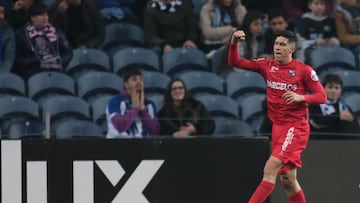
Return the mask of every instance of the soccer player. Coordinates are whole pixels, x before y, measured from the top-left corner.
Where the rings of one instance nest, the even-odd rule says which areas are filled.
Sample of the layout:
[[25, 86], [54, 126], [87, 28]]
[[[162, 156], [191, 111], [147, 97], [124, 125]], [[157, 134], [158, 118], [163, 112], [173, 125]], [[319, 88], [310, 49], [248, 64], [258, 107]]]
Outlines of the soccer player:
[[[239, 57], [238, 48], [238, 42], [244, 41], [246, 36], [242, 30], [238, 30], [232, 35], [229, 47], [228, 56], [228, 63], [233, 66], [239, 68], [257, 72], [263, 76], [266, 81], [267, 91], [268, 115], [273, 123], [272, 134], [272, 152], [264, 167], [263, 179], [251, 197], [248, 203], [263, 203], [272, 192], [274, 188], [278, 174], [280, 175], [280, 179], [287, 193], [291, 203], [304, 203], [306, 202], [304, 193], [297, 180], [297, 168], [302, 167], [301, 154], [306, 147], [309, 137], [310, 129], [308, 119], [308, 110], [307, 103], [319, 104], [320, 103], [325, 103], [327, 99], [325, 91], [322, 85], [319, 81], [316, 73], [311, 67], [291, 58], [296, 48], [296, 36], [293, 32], [287, 31], [279, 32], [276, 36], [273, 49], [274, 53], [274, 59], [247, 60]], [[307, 94], [308, 90], [312, 92], [311, 96]]]

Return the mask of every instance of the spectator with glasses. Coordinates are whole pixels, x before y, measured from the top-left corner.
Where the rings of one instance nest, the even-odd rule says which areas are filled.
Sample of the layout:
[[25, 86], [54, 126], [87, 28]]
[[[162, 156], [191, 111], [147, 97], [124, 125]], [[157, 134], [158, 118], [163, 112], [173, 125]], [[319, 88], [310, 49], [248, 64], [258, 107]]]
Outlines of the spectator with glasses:
[[160, 130], [160, 135], [164, 135], [176, 137], [188, 137], [194, 135], [211, 135], [215, 128], [215, 124], [209, 113], [203, 103], [193, 98], [190, 93], [186, 87], [185, 83], [180, 79], [175, 79], [169, 82], [164, 98], [164, 104], [159, 112]]

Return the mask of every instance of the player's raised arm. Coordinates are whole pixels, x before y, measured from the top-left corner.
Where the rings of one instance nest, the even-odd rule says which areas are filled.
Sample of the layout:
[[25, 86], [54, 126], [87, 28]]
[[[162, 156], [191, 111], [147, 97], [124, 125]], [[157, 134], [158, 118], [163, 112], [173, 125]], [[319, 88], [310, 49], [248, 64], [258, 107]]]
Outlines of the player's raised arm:
[[245, 31], [239, 30], [233, 33], [230, 40], [228, 51], [228, 64], [236, 68], [249, 70], [259, 72], [260, 67], [258, 63], [255, 61], [242, 58], [241, 57], [239, 53], [238, 42], [245, 41], [246, 37]]

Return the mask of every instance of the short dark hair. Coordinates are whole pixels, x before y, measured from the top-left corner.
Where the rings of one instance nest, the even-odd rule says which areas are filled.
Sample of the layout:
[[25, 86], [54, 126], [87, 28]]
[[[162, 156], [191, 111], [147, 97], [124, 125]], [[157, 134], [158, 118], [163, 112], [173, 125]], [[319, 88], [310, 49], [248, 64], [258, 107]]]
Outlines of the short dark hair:
[[339, 84], [342, 88], [343, 84], [342, 80], [338, 75], [334, 74], [327, 74], [324, 79], [323, 84], [323, 86], [326, 86], [328, 84]]
[[297, 44], [295, 43], [297, 43], [297, 38], [295, 33], [287, 30], [283, 31], [280, 31], [280, 32], [276, 34], [275, 39], [278, 37], [283, 37], [288, 39], [288, 42], [293, 43]]
[[269, 22], [275, 18], [279, 17], [283, 17], [286, 22], [288, 19], [288, 18], [283, 11], [277, 8], [272, 8], [271, 10], [270, 8], [268, 20]]
[[122, 77], [123, 75], [123, 82], [126, 82], [131, 76], [138, 75], [142, 76], [142, 73], [139, 69], [135, 68], [131, 68], [127, 70], [123, 73]]
[[42, 15], [48, 12], [48, 8], [47, 7], [44, 3], [40, 2], [38, 2], [34, 3], [34, 4], [30, 6], [28, 13], [29, 13], [29, 16], [33, 16]]

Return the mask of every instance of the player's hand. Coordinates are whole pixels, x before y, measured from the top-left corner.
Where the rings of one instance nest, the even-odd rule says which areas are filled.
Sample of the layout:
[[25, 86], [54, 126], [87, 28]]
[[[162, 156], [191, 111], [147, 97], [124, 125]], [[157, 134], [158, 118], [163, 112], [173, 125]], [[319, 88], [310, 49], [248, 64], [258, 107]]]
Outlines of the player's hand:
[[346, 111], [340, 111], [340, 120], [350, 121], [348, 122], [350, 122], [354, 120], [354, 118], [352, 114], [350, 113], [352, 112]]
[[240, 41], [244, 41], [246, 36], [245, 32], [241, 30], [237, 30], [239, 31], [235, 31], [232, 35], [231, 40], [231, 44], [234, 44]]
[[133, 90], [129, 91], [130, 98], [131, 96], [132, 107], [142, 110], [145, 108], [144, 101], [144, 92], [140, 90]]
[[305, 101], [305, 97], [302, 95], [300, 95], [294, 92], [290, 91], [286, 91], [282, 96], [282, 98], [284, 98], [286, 104], [297, 103]]

